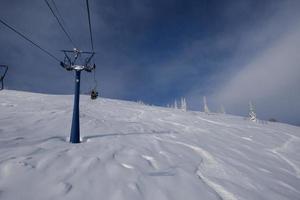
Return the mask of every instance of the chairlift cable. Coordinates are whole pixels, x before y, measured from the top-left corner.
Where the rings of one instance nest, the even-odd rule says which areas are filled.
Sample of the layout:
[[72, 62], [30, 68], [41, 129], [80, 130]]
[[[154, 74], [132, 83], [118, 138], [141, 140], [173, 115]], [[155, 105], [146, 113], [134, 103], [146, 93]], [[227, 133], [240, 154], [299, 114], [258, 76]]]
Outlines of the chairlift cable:
[[67, 27], [66, 23], [63, 18], [62, 15], [61, 15], [59, 10], [55, 2], [55, 0], [51, 0], [52, 4], [53, 4], [54, 8], [55, 9], [57, 14], [59, 15], [57, 16], [61, 19], [62, 25], [64, 25], [66, 28], [67, 30], [68, 26]]
[[98, 88], [97, 87], [96, 73], [96, 68], [94, 68], [93, 75], [94, 82], [95, 86], [94, 89]]
[[[90, 1], [86, 0], [87, 11], [88, 17], [89, 28], [90, 36], [91, 47], [93, 52], [94, 52], [94, 47], [93, 42], [92, 31], [91, 20], [90, 13], [89, 2]], [[94, 87], [92, 91], [96, 92], [98, 96], [98, 93], [96, 91], [97, 87], [96, 72], [96, 68], [94, 68], [93, 73], [93, 77], [95, 86]]]
[[51, 0], [52, 3], [56, 12], [58, 15], [58, 16], [60, 19], [62, 23], [62, 24], [65, 28], [65, 30], [68, 30], [69, 28], [62, 15], [61, 14], [61, 13], [58, 8], [55, 2], [55, 0]]
[[24, 39], [26, 40], [39, 49], [57, 61], [60, 62], [60, 60], [55, 56], [48, 51], [41, 47], [41, 46], [34, 42], [23, 34], [17, 30], [13, 27], [11, 26], [1, 19], [0, 18], [0, 22], [4, 25], [11, 30], [16, 33]]
[[75, 43], [73, 41], [68, 33], [62, 24], [52, 8], [48, 1], [49, 0], [45, 0], [45, 2], [53, 15], [56, 19], [59, 25], [63, 31], [66, 35], [70, 42], [72, 43], [73, 47], [76, 47]]
[[93, 53], [94, 51], [94, 47], [93, 43], [92, 30], [91, 26], [90, 13], [89, 4], [88, 0], [86, 0], [87, 11], [88, 15], [89, 28], [90, 36], [91, 46]]

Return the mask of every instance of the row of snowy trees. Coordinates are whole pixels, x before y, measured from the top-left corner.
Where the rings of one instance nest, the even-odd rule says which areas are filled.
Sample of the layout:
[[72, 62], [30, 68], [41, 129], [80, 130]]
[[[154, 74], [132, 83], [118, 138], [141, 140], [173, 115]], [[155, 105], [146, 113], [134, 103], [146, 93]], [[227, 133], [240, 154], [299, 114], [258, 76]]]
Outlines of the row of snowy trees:
[[[181, 98], [179, 103], [176, 99], [172, 105], [167, 104], [169, 105], [166, 106], [172, 108], [176, 109], [180, 109], [184, 111], [187, 111], [187, 103], [185, 98]], [[255, 107], [251, 101], [249, 101], [249, 119], [252, 121], [256, 122], [257, 120], [256, 114]], [[206, 114], [210, 114], [211, 112], [207, 104], [207, 101], [205, 95], [203, 98], [203, 110]], [[221, 105], [219, 113], [226, 114], [225, 109], [223, 105]]]
[[176, 109], [180, 109], [184, 111], [187, 111], [187, 103], [185, 98], [181, 98], [179, 103], [178, 101], [177, 103], [177, 100], [175, 100], [173, 104], [170, 105], [169, 103], [167, 106], [168, 107]]

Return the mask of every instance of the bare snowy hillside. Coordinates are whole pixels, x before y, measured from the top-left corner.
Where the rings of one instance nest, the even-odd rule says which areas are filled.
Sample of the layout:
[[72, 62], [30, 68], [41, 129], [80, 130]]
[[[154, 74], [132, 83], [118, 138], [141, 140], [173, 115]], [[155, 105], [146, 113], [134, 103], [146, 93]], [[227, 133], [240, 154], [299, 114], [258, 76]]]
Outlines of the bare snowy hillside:
[[69, 135], [73, 101], [73, 96], [45, 95], [5, 90], [0, 92], [0, 200], [42, 200], [47, 199], [92, 200], [96, 199], [111, 200], [192, 200], [196, 199], [211, 200], [217, 199], [230, 200], [258, 200], [263, 199], [300, 200], [300, 128], [286, 124], [274, 123], [255, 123], [236, 116], [216, 114], [210, 115], [199, 112], [187, 112], [166, 108], [145, 106], [130, 102], [105, 99], [90, 100], [88, 96], [81, 96], [81, 134], [83, 142], [79, 144], [71, 144], [65, 141]]

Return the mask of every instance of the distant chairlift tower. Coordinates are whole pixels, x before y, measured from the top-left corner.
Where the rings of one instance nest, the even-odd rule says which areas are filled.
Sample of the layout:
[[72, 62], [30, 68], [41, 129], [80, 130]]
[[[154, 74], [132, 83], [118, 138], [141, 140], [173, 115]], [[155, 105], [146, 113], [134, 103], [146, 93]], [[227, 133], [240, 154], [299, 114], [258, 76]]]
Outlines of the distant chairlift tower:
[[[70, 142], [73, 143], [80, 143], [80, 130], [79, 107], [80, 87], [80, 83], [81, 71], [91, 72], [96, 68], [95, 64], [91, 64], [91, 61], [95, 53], [96, 52], [84, 52], [75, 48], [72, 50], [62, 50], [62, 51], [65, 55], [64, 61], [59, 64], [68, 71], [75, 71], [75, 85], [74, 102], [73, 113], [71, 130], [70, 137]], [[85, 55], [85, 58], [83, 63], [79, 64], [77, 64], [78, 59], [83, 55]]]
[[2, 72], [4, 73], [0, 73], [0, 79], [1, 85], [0, 90], [3, 90], [4, 88], [4, 78], [8, 70], [8, 66], [4, 65], [0, 65], [0, 69], [4, 69], [2, 70], [0, 70], [0, 72], [4, 71]]

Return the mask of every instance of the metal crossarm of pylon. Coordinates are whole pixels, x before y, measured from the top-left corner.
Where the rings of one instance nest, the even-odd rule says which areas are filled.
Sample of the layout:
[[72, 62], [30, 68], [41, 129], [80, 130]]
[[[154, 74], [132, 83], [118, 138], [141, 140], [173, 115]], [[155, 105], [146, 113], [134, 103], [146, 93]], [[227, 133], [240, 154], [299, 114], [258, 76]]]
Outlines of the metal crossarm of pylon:
[[[75, 48], [72, 50], [62, 50], [65, 56], [64, 61], [59, 64], [68, 71], [73, 71], [71, 70], [80, 71], [84, 70], [88, 72], [92, 72], [95, 68], [95, 64], [91, 64], [91, 61], [93, 57], [95, 54], [95, 52], [93, 52], [81, 51]], [[88, 56], [85, 58], [83, 63], [77, 64], [78, 59], [83, 55], [81, 54], [84, 54]]]
[[0, 79], [1, 85], [0, 90], [3, 90], [4, 88], [4, 78], [8, 70], [8, 66], [6, 65], [0, 65], [0, 68], [3, 68], [4, 69], [4, 73], [1, 74], [0, 72]]
[[[91, 64], [91, 61], [95, 53], [96, 52], [84, 52], [75, 48], [72, 50], [62, 50], [65, 56], [64, 61], [60, 63], [62, 67], [66, 69], [68, 71], [75, 71], [75, 85], [74, 102], [73, 113], [71, 130], [70, 137], [70, 142], [73, 143], [80, 143], [80, 128], [79, 109], [80, 87], [80, 81], [81, 71], [83, 71], [92, 72], [95, 68], [95, 64]], [[82, 60], [80, 58], [82, 54], [87, 55], [86, 59], [85, 57], [83, 64], [78, 62]]]

